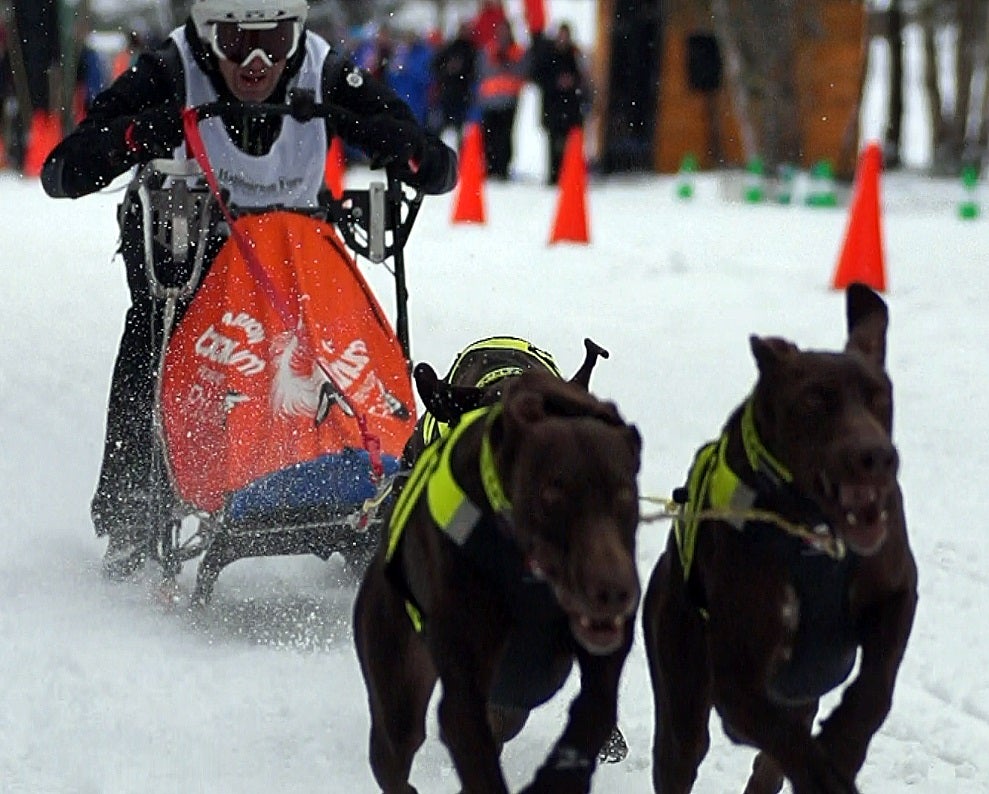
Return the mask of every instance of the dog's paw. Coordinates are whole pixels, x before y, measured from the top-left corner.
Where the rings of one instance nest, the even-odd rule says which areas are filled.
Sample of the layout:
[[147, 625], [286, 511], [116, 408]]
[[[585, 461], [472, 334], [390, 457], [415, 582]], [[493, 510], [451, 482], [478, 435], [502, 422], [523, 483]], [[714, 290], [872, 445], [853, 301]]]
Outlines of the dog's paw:
[[520, 794], [583, 794], [590, 790], [591, 778], [596, 764], [576, 748], [560, 744], [555, 748], [545, 763], [538, 771], [535, 778]]
[[599, 763], [619, 763], [627, 757], [629, 752], [629, 748], [626, 739], [616, 724], [597, 757]]
[[860, 794], [853, 780], [842, 775], [818, 745], [817, 750], [807, 761], [806, 765], [796, 774], [791, 774], [789, 778], [795, 794]]

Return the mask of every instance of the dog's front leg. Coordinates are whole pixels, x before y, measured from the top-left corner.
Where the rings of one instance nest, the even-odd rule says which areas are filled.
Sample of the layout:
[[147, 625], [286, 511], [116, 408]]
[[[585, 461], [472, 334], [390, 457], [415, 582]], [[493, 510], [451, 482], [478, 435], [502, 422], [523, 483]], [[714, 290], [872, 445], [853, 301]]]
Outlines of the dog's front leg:
[[[443, 740], [449, 751], [464, 790], [473, 794], [507, 794], [507, 788], [499, 762], [499, 749], [487, 718], [487, 696], [504, 634], [497, 620], [478, 622], [478, 614], [465, 614], [460, 599], [456, 599], [461, 608], [433, 616], [429, 626], [430, 644], [443, 692], [438, 708], [438, 717]], [[463, 600], [477, 607], [477, 600], [485, 597], [477, 591]]]
[[840, 704], [823, 723], [818, 741], [839, 773], [852, 780], [864, 764], [869, 743], [886, 718], [891, 708], [895, 681], [911, 629], [917, 603], [917, 595], [915, 585], [896, 593], [881, 605], [864, 613], [862, 624], [862, 658], [857, 678], [844, 692]]
[[[726, 600], [727, 589], [712, 599], [708, 625], [708, 645], [711, 668], [713, 702], [724, 724], [726, 734], [735, 742], [752, 746], [763, 751], [777, 763], [797, 794], [854, 794], [854, 787], [832, 768], [822, 749], [812, 738], [811, 725], [816, 704], [803, 708], [790, 707], [769, 697], [768, 685], [779, 662], [779, 648], [783, 647], [785, 633], [778, 621], [741, 621], [737, 617], [754, 607], [783, 602], [769, 576], [763, 576], [759, 581], [758, 595], [747, 599], [738, 595]], [[764, 781], [761, 775], [749, 783], [758, 791], [773, 791], [777, 787], [770, 774]], [[731, 604], [735, 610], [720, 609], [721, 604]]]
[[532, 783], [521, 794], [582, 794], [589, 791], [598, 754], [617, 722], [617, 706], [619, 679], [632, 642], [633, 622], [628, 620], [626, 641], [618, 651], [606, 656], [595, 656], [579, 648], [577, 655], [581, 676], [580, 691], [571, 704], [568, 722], [550, 755], [538, 771]]

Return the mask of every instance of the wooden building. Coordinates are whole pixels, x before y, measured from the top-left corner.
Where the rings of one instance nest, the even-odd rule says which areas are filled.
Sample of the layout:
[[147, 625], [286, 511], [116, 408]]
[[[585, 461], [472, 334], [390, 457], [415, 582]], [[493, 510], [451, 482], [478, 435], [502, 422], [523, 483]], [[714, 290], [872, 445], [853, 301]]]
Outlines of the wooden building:
[[[746, 158], [740, 136], [728, 66], [721, 54], [709, 14], [694, 9], [703, 3], [672, 3], [667, 0], [598, 0], [598, 28], [593, 75], [599, 92], [595, 122], [596, 157], [604, 172], [650, 168], [665, 172], [676, 171], [686, 154], [693, 153], [702, 167], [742, 166]], [[801, 25], [797, 62], [797, 87], [802, 129], [802, 166], [807, 167], [820, 160], [830, 160], [841, 174], [853, 170], [858, 133], [857, 112], [865, 59], [867, 15], [862, 0], [819, 0], [820, 10], [808, 24]]]

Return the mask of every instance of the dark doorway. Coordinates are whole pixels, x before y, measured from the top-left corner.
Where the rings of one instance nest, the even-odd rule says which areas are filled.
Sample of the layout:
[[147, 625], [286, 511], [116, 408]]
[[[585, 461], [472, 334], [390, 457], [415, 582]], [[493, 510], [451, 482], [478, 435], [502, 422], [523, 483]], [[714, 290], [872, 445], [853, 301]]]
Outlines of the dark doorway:
[[50, 84], [50, 70], [59, 63], [60, 49], [56, 0], [18, 0], [13, 7], [19, 40], [19, 51], [23, 62], [17, 65], [23, 70], [32, 110], [48, 109], [53, 105], [49, 94]]
[[611, 31], [611, 56], [608, 80], [608, 105], [604, 112], [603, 138], [599, 165], [604, 173], [627, 171], [653, 170], [653, 147], [659, 79], [661, 32], [661, 0], [615, 0]]

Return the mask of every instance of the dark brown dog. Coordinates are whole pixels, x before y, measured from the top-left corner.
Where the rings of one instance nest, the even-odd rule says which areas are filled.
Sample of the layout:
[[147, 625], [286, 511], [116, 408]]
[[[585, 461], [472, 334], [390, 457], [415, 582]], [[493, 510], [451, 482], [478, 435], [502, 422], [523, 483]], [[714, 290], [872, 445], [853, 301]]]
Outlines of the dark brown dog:
[[501, 745], [520, 731], [531, 709], [555, 695], [577, 659], [582, 682], [562, 736], [527, 791], [587, 792], [598, 754], [616, 721], [619, 677], [632, 640], [639, 589], [634, 553], [638, 512], [637, 483], [641, 440], [635, 428], [624, 423], [613, 404], [600, 402], [580, 386], [536, 370], [511, 378], [499, 403], [467, 413], [450, 433], [424, 451], [390, 514], [390, 537], [370, 566], [357, 595], [354, 620], [355, 641], [368, 692], [371, 715], [370, 762], [377, 782], [386, 793], [415, 791], [408, 781], [414, 754], [425, 739], [426, 710], [437, 679], [444, 685], [439, 711], [440, 727], [465, 791], [479, 794], [508, 791], [498, 762]]
[[[892, 442], [892, 388], [884, 366], [888, 312], [882, 298], [863, 285], [851, 285], [846, 296], [848, 339], [844, 352], [805, 352], [783, 339], [753, 337], [750, 342], [760, 373], [752, 396], [730, 416], [720, 439], [699, 451], [680, 501], [686, 503], [650, 580], [643, 606], [643, 621], [656, 713], [653, 760], [654, 789], [665, 794], [689, 792], [709, 744], [709, 709], [717, 709], [729, 738], [759, 749], [745, 794], [779, 792], [785, 776], [797, 794], [851, 794], [872, 737], [889, 714], [896, 675], [910, 634], [917, 601], [917, 571], [908, 544], [897, 473], [898, 457]], [[820, 697], [847, 681], [860, 648], [860, 671], [815, 736], [811, 730]]]

